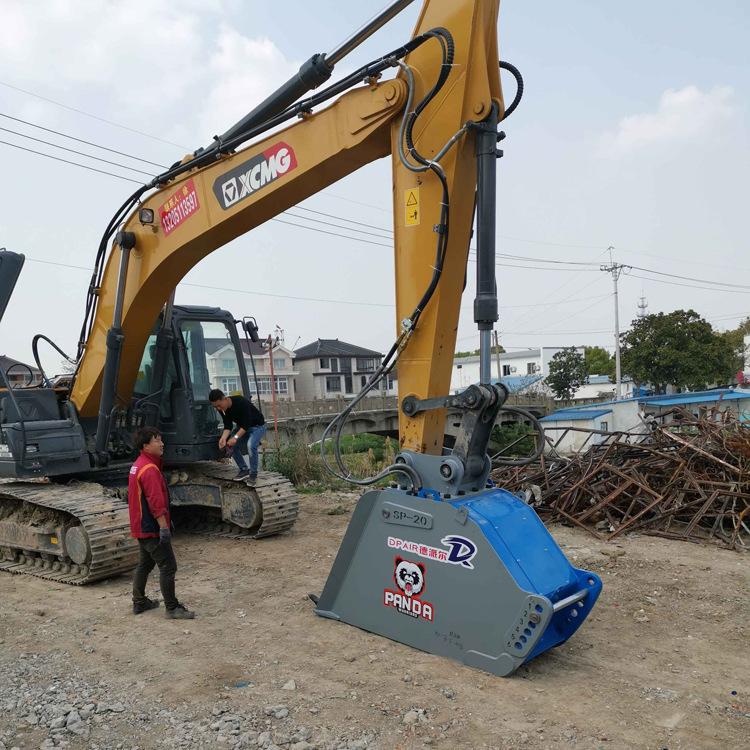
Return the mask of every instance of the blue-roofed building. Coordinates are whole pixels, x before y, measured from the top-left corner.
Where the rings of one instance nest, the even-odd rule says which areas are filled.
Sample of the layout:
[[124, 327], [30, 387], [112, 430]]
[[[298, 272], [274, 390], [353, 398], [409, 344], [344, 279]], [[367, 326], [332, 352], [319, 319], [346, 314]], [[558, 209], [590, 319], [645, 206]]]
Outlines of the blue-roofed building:
[[644, 396], [638, 399], [646, 415], [659, 415], [675, 407], [679, 407], [696, 417], [700, 417], [702, 412], [710, 408], [717, 407], [722, 411], [727, 408], [733, 409], [739, 413], [750, 413], [750, 389], [717, 388], [705, 391], [673, 394]]
[[[546, 416], [540, 420], [547, 436], [551, 439], [558, 453], [568, 453], [588, 449], [591, 445], [602, 442], [610, 432], [622, 430], [637, 426], [640, 422], [638, 415], [638, 400], [630, 399], [617, 402], [604, 402], [585, 406], [560, 409]], [[597, 431], [602, 434], [592, 434], [591, 431]], [[627, 428], [623, 425], [627, 421]]]
[[[561, 453], [580, 451], [606, 439], [606, 435], [591, 435], [589, 431], [594, 430], [604, 432], [626, 432], [645, 435], [648, 430], [644, 419], [665, 414], [676, 406], [698, 418], [707, 410], [716, 407], [720, 410], [733, 409], [746, 419], [750, 419], [750, 389], [717, 388], [705, 391], [660, 395], [649, 395], [576, 407], [559, 409], [540, 420], [553, 443], [558, 443], [556, 450]], [[667, 422], [676, 417], [667, 414]]]

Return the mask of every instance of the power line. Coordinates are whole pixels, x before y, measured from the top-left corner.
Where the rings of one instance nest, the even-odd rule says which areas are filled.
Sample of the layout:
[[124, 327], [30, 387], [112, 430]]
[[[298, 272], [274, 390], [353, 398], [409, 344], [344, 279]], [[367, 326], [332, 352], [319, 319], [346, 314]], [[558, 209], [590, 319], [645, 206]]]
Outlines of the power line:
[[672, 256], [658, 255], [625, 249], [619, 246], [617, 248], [618, 253], [633, 254], [658, 260], [672, 260], [680, 263], [693, 265], [706, 266], [716, 269], [717, 268], [740, 271], [746, 273], [750, 273], [750, 269], [724, 265], [718, 266], [716, 264], [689, 260]]
[[750, 286], [746, 285], [741, 285], [724, 282], [717, 282], [706, 279], [700, 279], [662, 272], [636, 266], [630, 266], [630, 268], [644, 272], [667, 277], [717, 286], [731, 288], [750, 290]]
[[392, 209], [386, 209], [374, 205], [335, 195], [326, 191], [321, 191], [321, 195], [322, 194], [347, 202], [359, 205], [381, 211], [385, 213], [392, 214]]
[[336, 218], [345, 222], [361, 226], [365, 226], [369, 228], [388, 233], [388, 234], [393, 235], [393, 230], [373, 226], [367, 223], [359, 222], [332, 214], [327, 213], [306, 208], [298, 204], [295, 208], [301, 210], [332, 218]]
[[[307, 221], [319, 223], [327, 226], [331, 226], [348, 231], [355, 232], [377, 237], [381, 239], [388, 239], [381, 235], [353, 228], [346, 227], [336, 223], [326, 222], [321, 220], [294, 214], [287, 210], [282, 213], [285, 215]], [[387, 246], [392, 248], [392, 244]]]
[[[385, 303], [351, 302], [343, 300], [339, 300], [319, 298], [312, 298], [288, 295], [267, 293], [245, 290], [197, 284], [186, 282], [180, 282], [180, 285], [226, 292], [231, 292], [256, 296], [261, 296], [302, 301], [321, 302], [337, 304], [358, 305], [395, 308], [395, 306]], [[25, 261], [91, 272], [91, 268], [53, 261], [49, 261], [32, 258], [27, 256]]]
[[166, 166], [138, 157], [88, 141], [45, 127], [8, 115], [0, 112], [0, 116], [62, 137], [113, 153], [120, 155], [164, 169], [168, 168]]
[[698, 289], [708, 291], [728, 293], [750, 294], [750, 291], [743, 291], [739, 289], [728, 289], [706, 286], [701, 286], [689, 284], [684, 284], [672, 281], [663, 280], [645, 276], [641, 276], [637, 274], [629, 274], [630, 277], [644, 280], [648, 280], [653, 283], [658, 283], [688, 288]]
[[105, 123], [137, 134], [185, 150], [190, 150], [189, 148], [148, 134], [123, 125], [72, 107], [4, 82], [0, 80], [1, 85], [55, 105], [88, 117]]
[[343, 235], [328, 231], [289, 222], [276, 218], [271, 218], [270, 221], [272, 221], [296, 227], [329, 235], [343, 238], [368, 244], [391, 248], [392, 249], [392, 244], [387, 244], [375, 242], [369, 240]]
[[[78, 109], [69, 106], [27, 90], [12, 85], [0, 80], [0, 84], [9, 88], [88, 117], [151, 139], [189, 151], [189, 147], [171, 142], [134, 129]], [[161, 168], [165, 168], [164, 166], [151, 161], [122, 152], [71, 136], [24, 120], [0, 113], [0, 116], [40, 129], [105, 150], [156, 166]], [[498, 238], [533, 244], [584, 249], [600, 249], [600, 245], [595, 246], [534, 240], [530, 239], [503, 235], [498, 235]], [[750, 287], [738, 285], [725, 284], [721, 282], [705, 282], [705, 280], [664, 273], [633, 266], [633, 268], [649, 273], [670, 276], [684, 280], [694, 281], [715, 284], [715, 285], [750, 289]], [[321, 194], [337, 199], [377, 210], [386, 213], [392, 213], [392, 211], [381, 207], [333, 194], [327, 191], [321, 191]], [[520, 256], [514, 256], [499, 254], [499, 257], [506, 257], [521, 260], [557, 264], [563, 264], [592, 265], [592, 262], [561, 261], [549, 259], [527, 259]], [[662, 257], [666, 258], [669, 256], [656, 256], [651, 254], [619, 248], [622, 252], [651, 257], [657, 259]], [[681, 262], [699, 265], [709, 265], [716, 267], [714, 264], [704, 264], [697, 262], [683, 260], [685, 259], [671, 258]], [[728, 268], [734, 270], [748, 271], [748, 270], [729, 266], [722, 266], [722, 268]], [[361, 224], [361, 223], [339, 217], [342, 220], [350, 223]], [[111, 173], [101, 172], [113, 176], [118, 177], [121, 179], [128, 179]], [[82, 165], [71, 162], [66, 162], [85, 168], [91, 169]], [[393, 231], [375, 227], [372, 228], [387, 232]], [[312, 210], [298, 206], [297, 208], [308, 211], [315, 212]], [[41, 152], [35, 152], [29, 149], [21, 149], [37, 153]], [[516, 267], [509, 264], [505, 264], [509, 267]], [[90, 155], [89, 158], [97, 158]], [[553, 270], [551, 269], [539, 269], [542, 270]], [[60, 161], [66, 161], [61, 159], [56, 159]], [[58, 146], [60, 149], [65, 147]], [[364, 227], [369, 225], [362, 224]], [[6, 143], [5, 145], [14, 145]], [[330, 217], [332, 215], [324, 214]], [[129, 167], [124, 168], [133, 169]]]
[[6, 128], [0, 127], [0, 131], [6, 132], [21, 137], [68, 152], [72, 153], [101, 162], [149, 176], [152, 176], [151, 173], [135, 168], [98, 157], [53, 143], [40, 139], [12, 130]]
[[84, 165], [64, 159], [30, 149], [14, 144], [0, 140], [0, 144], [6, 145], [25, 151], [46, 157], [58, 161], [72, 165], [95, 172], [103, 174], [141, 185], [142, 181], [135, 180], [109, 172]]
[[[750, 286], [734, 284], [683, 276], [636, 266], [631, 266], [630, 268], [651, 274], [688, 281], [701, 282], [704, 286], [691, 288], [702, 288], [710, 291], [713, 287], [731, 289], [750, 290]], [[8, 132], [40, 143], [88, 158], [150, 176], [150, 173], [81, 152], [11, 130], [4, 128], [0, 128], [3, 132]], [[551, 264], [555, 266], [596, 266], [597, 262], [583, 261], [564, 261], [552, 259], [531, 258], [519, 255], [498, 253], [496, 257], [521, 261], [525, 263], [536, 263]], [[134, 156], [87, 141], [70, 136], [51, 129], [42, 127], [24, 120], [0, 113], [0, 116], [38, 128], [68, 138], [121, 155], [158, 166], [163, 166]], [[0, 143], [22, 150], [76, 166], [120, 179], [138, 183], [139, 182], [126, 177], [102, 170], [98, 170], [88, 166], [53, 156], [1, 140]], [[355, 229], [337, 224], [285, 212], [285, 214], [305, 221], [314, 222], [342, 229], [347, 231], [379, 237], [380, 235]], [[336, 219], [361, 226], [367, 226], [372, 229], [392, 234], [392, 230], [377, 227], [347, 219], [343, 217], [298, 206], [297, 209]], [[541, 266], [519, 265], [510, 263], [496, 262], [497, 266], [504, 267], [519, 268], [527, 270], [552, 271], [559, 270], [571, 271], [576, 270], [594, 270], [592, 269], [551, 268]], [[303, 226], [289, 222], [284, 222], [278, 219], [272, 219], [279, 222], [343, 238], [391, 248], [390, 244], [378, 243], [338, 234], [310, 227]], [[590, 246], [568, 245], [564, 243], [548, 243], [532, 240], [522, 240], [521, 238], [507, 237], [509, 239], [532, 242], [538, 244], [544, 244], [573, 247], [596, 247]], [[96, 119], [102, 119], [84, 112], [80, 112]], [[350, 200], [331, 194], [332, 197], [344, 200]], [[5, 83], [0, 81], [0, 84], [16, 88]], [[469, 261], [476, 262], [470, 254]], [[646, 276], [646, 280], [656, 281], [656, 279], [650, 279]], [[34, 96], [31, 92], [23, 91]], [[635, 278], [644, 278], [636, 275]], [[720, 289], [713, 289], [715, 292]]]
[[[363, 305], [395, 308], [395, 305], [382, 303], [346, 302], [346, 301], [271, 294], [235, 289], [228, 289], [220, 287], [193, 284], [186, 282], [180, 282], [184, 286], [192, 286], [221, 291], [226, 291], [264, 296], [276, 297], [294, 299], [304, 301], [313, 301], [328, 302], [342, 304]], [[608, 297], [610, 295], [603, 295], [599, 297], [590, 297], [558, 303], [543, 303], [527, 305], [514, 305], [502, 306], [498, 309], [537, 308], [541, 306], [547, 306], [561, 304], [572, 304], [577, 302]], [[87, 267], [63, 263], [56, 261], [48, 261], [39, 259], [31, 258], [27, 256], [25, 261], [90, 272], [91, 268]]]
[[248, 290], [235, 289], [181, 282], [181, 286], [187, 286], [206, 289], [252, 295], [253, 296], [261, 296], [295, 300], [300, 301], [329, 303], [348, 305], [369, 306], [393, 308], [396, 306], [385, 303], [352, 302], [343, 300], [339, 300], [319, 298], [312, 298], [278, 294], [265, 293]]

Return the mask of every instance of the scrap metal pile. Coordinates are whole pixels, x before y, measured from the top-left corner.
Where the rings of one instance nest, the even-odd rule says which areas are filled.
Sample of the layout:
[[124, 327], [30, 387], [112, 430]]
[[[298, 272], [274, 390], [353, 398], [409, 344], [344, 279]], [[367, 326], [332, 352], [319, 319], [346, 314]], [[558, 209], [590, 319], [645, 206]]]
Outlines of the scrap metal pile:
[[491, 476], [496, 485], [516, 493], [525, 492], [529, 502], [545, 521], [568, 521], [581, 527], [601, 540], [613, 539], [624, 532], [636, 532], [696, 542], [714, 540], [728, 547], [744, 551], [750, 547], [750, 423], [744, 423], [735, 411], [712, 409], [697, 417], [679, 408], [675, 408], [645, 422], [650, 431], [644, 434], [610, 433], [599, 444], [573, 456], [546, 455], [530, 466], [495, 470]]

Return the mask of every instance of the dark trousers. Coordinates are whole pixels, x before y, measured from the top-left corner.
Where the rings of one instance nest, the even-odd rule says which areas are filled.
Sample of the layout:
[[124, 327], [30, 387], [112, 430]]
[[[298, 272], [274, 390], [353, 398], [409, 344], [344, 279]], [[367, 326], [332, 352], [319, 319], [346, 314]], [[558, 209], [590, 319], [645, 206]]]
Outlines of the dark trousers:
[[160, 577], [160, 588], [166, 609], [171, 610], [175, 609], [179, 603], [175, 594], [175, 577], [177, 565], [171, 543], [160, 543], [159, 539], [153, 538], [138, 539], [140, 554], [139, 562], [135, 572], [133, 584], [133, 604], [142, 604], [146, 602], [145, 588], [148, 577], [155, 565], [159, 565]]

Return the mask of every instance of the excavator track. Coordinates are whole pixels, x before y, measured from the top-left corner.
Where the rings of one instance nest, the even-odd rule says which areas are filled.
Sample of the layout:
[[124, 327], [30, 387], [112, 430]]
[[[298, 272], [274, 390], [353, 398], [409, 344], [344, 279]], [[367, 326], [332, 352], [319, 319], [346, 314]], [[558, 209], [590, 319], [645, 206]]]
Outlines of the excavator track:
[[43, 482], [0, 482], [0, 570], [16, 574], [26, 574], [53, 581], [75, 585], [82, 585], [130, 571], [138, 564], [139, 546], [130, 536], [128, 504], [98, 484], [84, 482], [59, 485]]
[[[291, 482], [283, 475], [273, 472], [260, 472], [254, 486], [232, 480], [238, 471], [234, 464], [206, 461], [193, 464], [168, 476], [172, 498], [176, 526], [178, 530], [187, 533], [238, 539], [257, 539], [277, 535], [292, 528], [298, 518], [299, 508], [299, 497]], [[187, 502], [174, 502], [183, 487], [188, 495], [190, 487], [215, 486], [221, 494], [223, 504], [227, 504], [227, 498], [242, 495], [243, 502], [251, 505], [254, 511], [245, 523], [236, 523], [220, 512], [220, 508], [201, 509]], [[176, 509], [184, 505], [182, 514]], [[188, 519], [187, 523], [181, 523], [181, 518]]]

